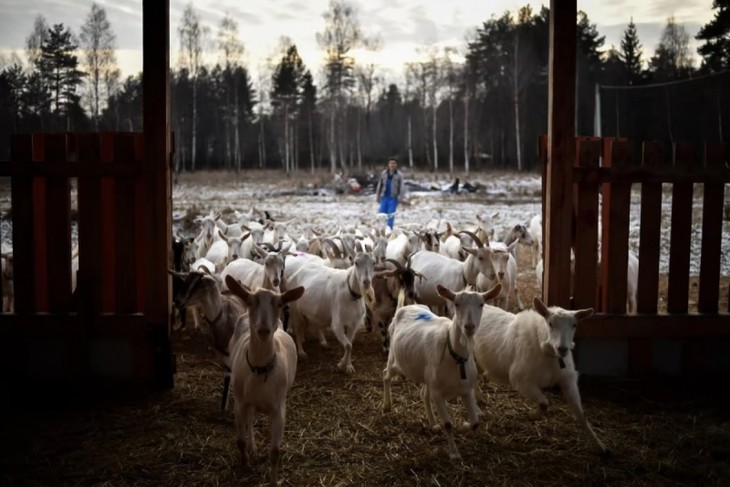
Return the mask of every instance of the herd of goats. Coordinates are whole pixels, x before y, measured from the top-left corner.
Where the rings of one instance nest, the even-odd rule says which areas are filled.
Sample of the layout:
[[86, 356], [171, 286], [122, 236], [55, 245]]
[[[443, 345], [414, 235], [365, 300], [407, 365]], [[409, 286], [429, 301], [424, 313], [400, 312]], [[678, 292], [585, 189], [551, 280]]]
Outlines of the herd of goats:
[[[337, 366], [344, 373], [353, 374], [352, 353], [353, 341], [361, 327], [379, 328], [387, 361], [383, 374], [384, 412], [391, 409], [391, 381], [396, 375], [422, 385], [422, 395], [429, 425], [439, 427], [432, 409], [435, 405], [448, 441], [450, 458], [459, 458], [446, 401], [460, 396], [470, 419], [462, 427], [476, 429], [479, 424], [479, 376], [511, 386], [535, 406], [530, 416], [541, 417], [549, 407], [544, 390], [557, 384], [596, 451], [605, 453], [606, 447], [597, 437], [583, 413], [572, 352], [576, 323], [592, 315], [594, 309], [570, 310], [547, 306], [538, 298], [525, 310], [515, 284], [517, 244], [541, 251], [541, 225], [538, 217], [526, 225], [516, 225], [497, 241], [491, 216], [480, 214], [472, 227], [457, 231], [439, 220], [416, 226], [402, 225], [392, 230], [386, 227], [387, 215], [378, 215], [370, 230], [341, 230], [327, 235], [308, 225], [297, 227], [297, 237], [290, 222], [275, 222], [254, 208], [247, 213], [236, 213], [234, 223], [227, 223], [215, 212], [199, 219], [200, 231], [195, 238], [174, 237], [175, 269], [171, 269], [175, 309], [180, 310], [183, 326], [187, 310], [210, 336], [212, 347], [225, 371], [221, 408], [225, 409], [230, 389], [233, 393], [237, 444], [245, 466], [255, 455], [253, 419], [256, 410], [269, 414], [271, 433], [271, 483], [276, 486], [284, 428], [287, 392], [294, 381], [298, 359], [305, 358], [304, 339], [313, 337], [326, 346], [325, 332], [330, 329], [345, 351]], [[517, 299], [518, 313], [506, 311], [511, 294]]]

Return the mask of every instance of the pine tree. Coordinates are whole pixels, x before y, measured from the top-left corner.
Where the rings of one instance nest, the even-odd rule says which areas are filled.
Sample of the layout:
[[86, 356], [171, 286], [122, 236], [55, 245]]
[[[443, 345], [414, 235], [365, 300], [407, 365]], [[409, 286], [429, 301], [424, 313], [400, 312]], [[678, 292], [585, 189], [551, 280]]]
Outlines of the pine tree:
[[713, 19], [701, 28], [696, 37], [697, 40], [703, 40], [706, 42], [698, 48], [698, 52], [703, 58], [702, 71], [717, 72], [724, 70], [730, 69], [730, 0], [713, 0], [713, 10], [717, 10]]
[[74, 53], [78, 47], [73, 41], [70, 29], [64, 28], [63, 24], [54, 24], [53, 28], [49, 29], [48, 36], [43, 42], [41, 55], [37, 62], [37, 67], [51, 93], [51, 112], [56, 116], [57, 128], [64, 128], [71, 131], [71, 113], [79, 113], [78, 107], [81, 97], [76, 93], [78, 86], [82, 83], [83, 73], [78, 68], [78, 58]]
[[621, 45], [620, 60], [623, 62], [628, 84], [633, 85], [637, 84], [641, 81], [642, 75], [642, 63], [641, 59], [642, 53], [642, 46], [639, 40], [637, 30], [632, 18], [623, 34], [621, 41]]

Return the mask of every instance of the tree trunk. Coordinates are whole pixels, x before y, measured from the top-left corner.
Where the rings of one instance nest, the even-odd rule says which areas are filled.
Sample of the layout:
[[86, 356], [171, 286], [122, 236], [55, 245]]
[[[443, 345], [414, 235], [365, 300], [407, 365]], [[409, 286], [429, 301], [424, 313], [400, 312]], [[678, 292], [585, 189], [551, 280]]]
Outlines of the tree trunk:
[[432, 133], [433, 155], [433, 165], [434, 171], [438, 171], [438, 159], [437, 136], [437, 107], [435, 101], [432, 108]]
[[235, 166], [237, 174], [241, 169], [241, 164], [242, 160], [241, 155], [240, 139], [239, 126], [239, 104], [238, 93], [234, 85], [234, 150]]
[[409, 161], [409, 167], [412, 168], [413, 166], [413, 158], [412, 135], [412, 123], [411, 116], [412, 115], [408, 114], [408, 120], [407, 127], [408, 138], [407, 142]]
[[331, 173], [333, 174], [336, 172], [337, 164], [337, 156], [335, 144], [335, 107], [333, 102], [331, 107], [330, 116], [329, 144], [330, 168]]
[[314, 174], [315, 170], [315, 162], [313, 140], [313, 132], [312, 121], [311, 106], [308, 112], [308, 132], [309, 144], [310, 162], [311, 174]]
[[513, 76], [514, 112], [515, 126], [516, 157], [518, 171], [522, 171], [521, 146], [520, 127], [519, 104], [519, 81], [518, 66], [519, 44], [519, 35], [515, 35], [515, 40]]
[[357, 143], [356, 147], [357, 153], [357, 162], [358, 170], [362, 172], [362, 156], [361, 133], [361, 119], [359, 111], [359, 107], [356, 114], [357, 118], [356, 124], [357, 136]]
[[196, 166], [196, 153], [197, 131], [197, 79], [193, 79], [193, 103], [192, 126], [192, 142], [191, 148], [192, 152], [191, 157], [191, 170], [195, 172]]
[[468, 175], [470, 170], [469, 151], [469, 146], [468, 142], [469, 134], [468, 125], [469, 115], [469, 94], [465, 92], [464, 99], [464, 164], [465, 174]]
[[454, 128], [453, 105], [453, 97], [451, 93], [449, 96], [449, 165], [450, 175], [454, 176], [453, 175], [454, 171]]

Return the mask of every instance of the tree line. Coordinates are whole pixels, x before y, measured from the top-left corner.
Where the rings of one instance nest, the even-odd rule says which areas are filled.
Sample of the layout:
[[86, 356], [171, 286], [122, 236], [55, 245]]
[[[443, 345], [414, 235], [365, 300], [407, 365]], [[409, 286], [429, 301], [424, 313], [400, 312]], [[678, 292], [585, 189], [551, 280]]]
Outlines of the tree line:
[[[378, 50], [381, 42], [364, 34], [353, 7], [344, 0], [332, 0], [323, 15], [326, 25], [315, 35], [325, 58], [321, 73], [314, 73], [305, 65], [293, 40], [283, 37], [269, 68], [254, 81], [242, 60], [245, 47], [239, 37], [237, 20], [226, 14], [214, 35], [206, 28], [192, 4], [187, 5], [177, 30], [180, 57], [171, 73], [171, 119], [175, 137], [174, 170], [280, 168], [289, 172], [301, 170], [362, 171], [382, 164], [388, 156], [397, 156], [403, 165], [453, 172], [498, 168], [531, 169], [537, 165], [537, 137], [547, 131], [548, 8], [536, 12], [529, 6], [484, 20], [465, 45], [442, 49], [424, 46], [424, 61], [406, 63], [402, 81], [386, 82], [378, 65], [359, 62], [353, 54], [356, 49]], [[103, 6], [93, 3], [78, 36], [62, 24], [49, 25], [42, 15], [37, 16], [26, 42], [25, 58], [15, 55], [0, 64], [0, 160], [8, 157], [9, 134], [45, 131], [142, 131], [142, 73], [122, 78], [115, 58], [116, 38]], [[632, 19], [624, 31], [619, 46], [605, 47], [605, 39], [584, 11], [577, 15], [576, 131], [580, 134], [593, 134], [597, 85], [638, 86], [686, 79], [730, 70], [730, 0], [713, 0], [714, 18], [699, 31], [701, 65], [694, 66], [686, 29], [670, 17], [653, 54], [645, 54]], [[215, 64], [206, 63], [204, 54], [214, 49], [219, 55]]]

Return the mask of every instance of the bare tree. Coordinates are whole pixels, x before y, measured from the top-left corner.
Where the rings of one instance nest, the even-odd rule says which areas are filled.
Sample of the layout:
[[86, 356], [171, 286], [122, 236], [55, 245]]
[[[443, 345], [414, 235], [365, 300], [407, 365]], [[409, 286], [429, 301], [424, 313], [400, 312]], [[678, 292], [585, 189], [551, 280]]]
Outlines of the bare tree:
[[450, 47], [444, 48], [443, 67], [443, 76], [448, 95], [449, 117], [449, 171], [452, 176], [454, 172], [454, 134], [455, 130], [454, 113], [454, 98], [459, 82], [458, 77], [459, 71], [451, 56], [457, 53], [456, 48]]
[[185, 8], [178, 32], [180, 37], [180, 62], [181, 66], [187, 69], [190, 75], [192, 87], [192, 112], [191, 155], [191, 170], [195, 171], [196, 161], [197, 127], [198, 116], [197, 97], [197, 89], [198, 79], [203, 65], [203, 61], [202, 57], [205, 43], [208, 32], [207, 28], [201, 24], [200, 17], [194, 9], [192, 3], [188, 3]]
[[88, 76], [87, 80], [90, 98], [89, 108], [94, 122], [95, 129], [99, 131], [99, 118], [102, 101], [108, 98], [111, 93], [103, 91], [114, 87], [113, 78], [118, 78], [118, 71], [115, 54], [115, 37], [104, 9], [94, 2], [84, 24], [81, 28], [80, 39], [80, 46], [83, 52], [83, 66]]
[[244, 47], [238, 36], [238, 23], [227, 12], [221, 22], [218, 33], [218, 42], [224, 67], [224, 74], [227, 106], [225, 107], [226, 153], [228, 163], [233, 159], [236, 172], [241, 170], [241, 154], [239, 120], [240, 105], [238, 79], [234, 74], [235, 68], [239, 66], [244, 52]]
[[344, 169], [345, 164], [343, 138], [344, 123], [340, 121], [339, 125], [341, 129], [338, 138], [336, 128], [338, 127], [337, 119], [345, 116], [345, 100], [354, 87], [354, 60], [350, 53], [355, 48], [360, 45], [362, 38], [360, 27], [355, 15], [354, 7], [343, 0], [330, 0], [329, 9], [323, 14], [326, 24], [323, 32], [318, 32], [316, 37], [319, 44], [325, 51], [325, 64], [326, 80], [324, 88], [327, 95], [327, 106], [329, 113], [329, 148], [331, 173], [336, 171], [338, 156], [338, 149], [341, 163]]
[[43, 42], [47, 39], [48, 35], [49, 27], [44, 16], [40, 14], [37, 14], [34, 20], [33, 30], [26, 39], [26, 53], [29, 66], [34, 67], [38, 62], [41, 55]]

